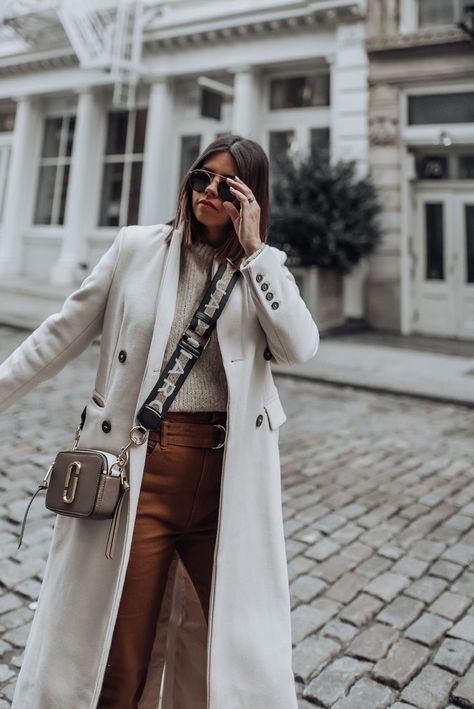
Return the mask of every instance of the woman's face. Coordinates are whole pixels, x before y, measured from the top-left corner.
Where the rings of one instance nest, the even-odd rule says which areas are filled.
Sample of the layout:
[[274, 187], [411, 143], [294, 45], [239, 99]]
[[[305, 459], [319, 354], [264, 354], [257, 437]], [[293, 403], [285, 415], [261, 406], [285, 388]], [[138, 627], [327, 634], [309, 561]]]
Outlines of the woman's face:
[[[226, 151], [214, 153], [208, 157], [200, 167], [214, 173], [219, 173], [213, 176], [212, 182], [205, 188], [204, 192], [197, 192], [192, 189], [192, 207], [194, 215], [198, 221], [207, 227], [211, 232], [221, 231], [230, 224], [230, 218], [223, 205], [223, 201], [220, 197], [217, 190], [217, 184], [222, 178], [217, 175], [234, 177], [238, 174], [236, 163], [230, 152]], [[208, 201], [212, 206], [201, 204], [202, 200]]]

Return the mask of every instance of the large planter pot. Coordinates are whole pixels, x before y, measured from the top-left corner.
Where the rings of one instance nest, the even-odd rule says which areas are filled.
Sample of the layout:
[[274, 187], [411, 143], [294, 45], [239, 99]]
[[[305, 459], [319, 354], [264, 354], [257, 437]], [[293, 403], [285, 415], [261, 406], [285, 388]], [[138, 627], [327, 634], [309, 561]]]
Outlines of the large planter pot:
[[312, 315], [321, 332], [343, 324], [345, 320], [343, 294], [343, 274], [332, 270], [322, 269], [317, 266], [292, 266], [290, 269], [296, 280], [301, 295]]

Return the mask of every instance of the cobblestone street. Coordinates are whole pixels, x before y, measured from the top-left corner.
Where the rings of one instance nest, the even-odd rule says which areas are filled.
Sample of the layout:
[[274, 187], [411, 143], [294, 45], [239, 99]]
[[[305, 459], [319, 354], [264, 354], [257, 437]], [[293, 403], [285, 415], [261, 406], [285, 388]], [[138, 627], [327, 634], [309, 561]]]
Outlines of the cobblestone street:
[[[319, 706], [340, 709], [409, 709], [449, 709], [474, 706], [474, 509], [473, 448], [474, 410], [454, 405], [433, 403], [409, 397], [374, 393], [280, 377], [276, 381], [288, 419], [280, 430], [284, 514], [291, 598], [295, 673], [301, 709]], [[58, 448], [71, 446], [80, 414], [91, 389], [98, 360], [98, 346], [92, 346], [52, 380], [43, 383], [0, 417], [0, 487], [1, 491], [0, 544], [2, 563], [0, 578], [0, 709], [9, 707], [46, 560], [54, 517], [45, 507], [42, 494], [33, 502], [22, 547], [17, 553], [17, 536], [28, 499]], [[0, 327], [0, 362], [28, 334]]]

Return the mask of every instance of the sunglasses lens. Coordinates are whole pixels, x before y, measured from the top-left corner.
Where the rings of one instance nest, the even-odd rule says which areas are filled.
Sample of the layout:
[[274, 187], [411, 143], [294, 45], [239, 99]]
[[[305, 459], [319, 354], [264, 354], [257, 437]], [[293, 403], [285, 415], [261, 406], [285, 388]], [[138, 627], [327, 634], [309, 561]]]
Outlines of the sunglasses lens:
[[236, 199], [232, 192], [230, 191], [229, 186], [225, 181], [226, 180], [221, 180], [218, 185], [218, 193], [223, 201], [233, 201]]
[[191, 188], [195, 191], [199, 192], [203, 192], [210, 183], [210, 178], [208, 174], [200, 170], [195, 170], [190, 174], [189, 181]]

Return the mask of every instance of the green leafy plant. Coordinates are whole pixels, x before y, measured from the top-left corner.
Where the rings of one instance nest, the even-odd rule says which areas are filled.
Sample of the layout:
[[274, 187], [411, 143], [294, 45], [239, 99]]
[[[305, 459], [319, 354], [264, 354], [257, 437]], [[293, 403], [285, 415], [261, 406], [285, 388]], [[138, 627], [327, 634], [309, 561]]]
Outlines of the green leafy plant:
[[361, 259], [374, 251], [382, 236], [377, 217], [381, 209], [375, 186], [369, 177], [357, 177], [355, 161], [340, 161], [332, 165], [324, 152], [314, 150], [305, 158], [297, 162], [288, 156], [278, 157], [272, 165], [272, 204], [270, 210], [269, 237], [268, 241], [287, 252], [289, 265], [313, 265], [347, 274]]

